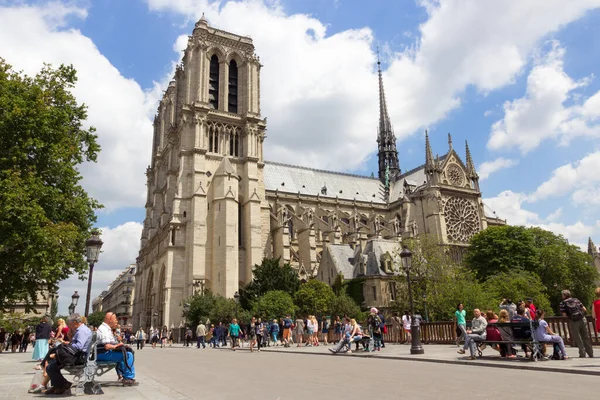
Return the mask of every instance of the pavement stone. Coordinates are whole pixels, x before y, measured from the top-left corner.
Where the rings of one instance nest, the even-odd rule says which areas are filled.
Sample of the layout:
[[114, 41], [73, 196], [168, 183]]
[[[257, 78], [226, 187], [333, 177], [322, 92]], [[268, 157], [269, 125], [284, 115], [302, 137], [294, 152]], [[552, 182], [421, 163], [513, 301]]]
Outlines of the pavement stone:
[[[325, 346], [295, 348], [272, 347], [251, 354], [246, 348], [240, 351], [186, 348], [179, 346], [162, 349], [147, 348], [136, 352], [136, 378], [141, 384], [136, 387], [122, 387], [116, 381], [116, 375], [111, 371], [99, 379], [105, 393], [102, 399], [237, 400], [296, 400], [317, 399], [340, 396], [347, 400], [362, 400], [373, 397], [373, 387], [379, 387], [378, 400], [405, 398], [445, 400], [484, 399], [506, 399], [508, 389], [510, 399], [553, 398], [596, 398], [596, 377], [574, 374], [562, 378], [546, 369], [545, 365], [559, 365], [565, 369], [600, 369], [600, 360], [593, 359], [539, 362], [536, 371], [522, 370], [514, 368], [473, 368], [464, 365], [478, 366], [471, 361], [461, 364], [455, 346], [427, 345], [423, 356], [409, 355], [410, 346], [388, 345], [381, 353], [371, 354], [354, 353], [347, 356], [332, 356]], [[30, 360], [31, 354], [0, 354], [0, 399], [30, 399], [47, 396], [26, 394], [36, 364]], [[502, 360], [492, 360], [493, 352], [487, 349], [485, 363], [500, 365], [507, 363]], [[519, 391], [513, 390], [506, 382], [519, 382]], [[52, 396], [56, 398], [65, 398], [71, 396]]]

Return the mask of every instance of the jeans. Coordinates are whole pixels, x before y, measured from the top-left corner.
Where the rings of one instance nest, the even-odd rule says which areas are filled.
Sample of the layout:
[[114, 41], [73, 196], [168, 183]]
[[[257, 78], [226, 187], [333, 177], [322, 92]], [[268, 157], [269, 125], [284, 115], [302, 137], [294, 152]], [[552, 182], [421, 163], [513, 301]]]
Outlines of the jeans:
[[198, 336], [197, 339], [197, 348], [200, 348], [201, 344], [203, 348], [206, 348], [205, 341], [205, 336]]
[[466, 332], [466, 325], [464, 324], [458, 324], [457, 326], [460, 331], [461, 332], [459, 337], [457, 337], [457, 343], [463, 340], [467, 341], [466, 340], [467, 333]]
[[211, 338], [209, 342], [209, 347], [212, 346], [214, 348], [218, 347], [217, 346], [217, 338], [218, 337], [215, 336], [211, 337]]
[[374, 341], [374, 345], [373, 350], [380, 350], [382, 346], [383, 342], [383, 335], [380, 333], [374, 333], [373, 336]]
[[567, 356], [566, 350], [564, 344], [562, 337], [561, 337], [557, 335], [545, 335], [541, 338], [540, 342], [545, 342], [556, 343], [559, 345], [562, 356], [565, 357]]
[[278, 338], [278, 332], [273, 332], [272, 335], [272, 339], [275, 345], [276, 344], [278, 340], [277, 336]]
[[476, 344], [476, 342], [479, 342], [485, 340], [485, 335], [475, 334], [471, 333], [473, 334], [467, 334], [465, 338], [465, 343], [463, 347], [463, 351], [464, 350], [468, 347], [470, 352], [470, 354], [473, 358], [475, 356]]
[[593, 350], [591, 342], [588, 335], [587, 325], [587, 321], [584, 317], [582, 320], [575, 321], [571, 320], [571, 331], [576, 344], [579, 350], [579, 357], [585, 357], [586, 353], [591, 357], [593, 357]]
[[131, 380], [135, 378], [134, 358], [132, 353], [126, 351], [127, 357], [127, 366], [123, 359], [123, 353], [120, 351], [108, 351], [103, 353], [98, 353], [97, 358], [98, 361], [109, 361], [116, 362], [118, 371], [122, 372], [124, 380], [125, 379]]

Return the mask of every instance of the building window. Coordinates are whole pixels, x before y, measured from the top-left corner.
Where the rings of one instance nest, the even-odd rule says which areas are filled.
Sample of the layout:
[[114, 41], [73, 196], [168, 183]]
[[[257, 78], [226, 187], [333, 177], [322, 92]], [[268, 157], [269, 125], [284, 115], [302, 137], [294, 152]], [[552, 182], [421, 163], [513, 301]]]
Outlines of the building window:
[[372, 290], [373, 300], [376, 301], [377, 301], [377, 290], [376, 286], [372, 286]]
[[229, 136], [229, 155], [232, 156], [239, 156], [239, 144], [238, 135], [234, 133], [230, 133]]
[[208, 151], [214, 153], [219, 153], [219, 134], [213, 127], [209, 132], [209, 147]]
[[237, 64], [235, 60], [231, 60], [229, 67], [228, 105], [228, 111], [232, 113], [238, 113], [238, 69]]
[[213, 55], [210, 60], [209, 83], [209, 105], [214, 109], [219, 109], [219, 61], [217, 56]]
[[390, 296], [390, 300], [395, 301], [396, 299], [396, 282], [389, 282], [389, 288]]

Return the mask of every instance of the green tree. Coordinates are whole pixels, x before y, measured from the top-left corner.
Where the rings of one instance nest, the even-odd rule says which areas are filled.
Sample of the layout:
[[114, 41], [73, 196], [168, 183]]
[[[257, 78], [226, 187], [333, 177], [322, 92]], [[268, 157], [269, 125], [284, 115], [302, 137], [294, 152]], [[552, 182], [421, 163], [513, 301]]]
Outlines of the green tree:
[[[546, 294], [554, 311], [558, 311], [561, 289], [568, 289], [586, 305], [591, 304], [595, 282], [598, 278], [598, 272], [593, 265], [591, 258], [577, 247], [568, 243], [564, 237], [536, 227], [529, 228], [510, 226], [491, 227], [475, 235], [465, 257], [465, 263], [475, 274], [482, 281], [493, 275], [500, 273], [512, 273], [516, 271], [527, 271], [538, 275], [546, 289]], [[525, 297], [533, 297], [535, 302], [540, 302], [532, 294]]]
[[298, 289], [299, 283], [298, 272], [287, 263], [280, 265], [280, 258], [274, 259], [265, 258], [260, 265], [255, 265], [253, 272], [253, 281], [240, 290], [240, 304], [245, 309], [251, 309], [253, 303], [261, 296], [270, 291], [279, 290], [283, 291], [293, 296]]
[[302, 284], [294, 296], [294, 301], [298, 312], [302, 315], [312, 314], [313, 315], [324, 315], [329, 313], [331, 305], [335, 295], [331, 287], [325, 283], [315, 280], [311, 280], [306, 283]]
[[[210, 314], [210, 319], [212, 323], [222, 322], [225, 324], [229, 323], [236, 315], [236, 302], [232, 299], [227, 299], [222, 296], [219, 295], [215, 296], [215, 301], [214, 306]], [[237, 307], [237, 311], [238, 317], [245, 315], [240, 312], [244, 310], [241, 307]]]
[[[492, 296], [495, 300], [499, 301], [503, 298], [508, 298], [515, 302], [530, 297], [534, 298], [537, 307], [544, 310], [552, 316], [552, 312], [550, 302], [546, 293], [546, 288], [537, 274], [531, 272], [518, 270], [516, 271], [499, 273], [488, 278], [483, 285], [486, 292]], [[498, 304], [494, 304], [493, 311], [498, 308]]]
[[289, 293], [278, 290], [270, 291], [258, 299], [254, 306], [254, 314], [265, 320], [265, 319], [269, 320], [278, 319], [288, 314], [293, 315], [295, 308], [294, 302]]
[[342, 294], [334, 297], [331, 302], [330, 309], [330, 313], [332, 317], [338, 316], [342, 317], [345, 315], [347, 315], [358, 320], [363, 320], [364, 316], [359, 305], [349, 296], [343, 293]]
[[80, 184], [81, 177], [78, 166], [84, 162], [95, 161], [99, 148], [93, 128], [83, 127], [87, 114], [85, 105], [78, 104], [71, 91], [76, 81], [76, 70], [71, 66], [61, 66], [55, 69], [47, 65], [33, 78], [14, 71], [4, 60], [0, 58], [0, 266], [0, 309], [5, 309], [16, 301], [26, 301], [28, 310], [36, 300], [38, 291], [48, 289], [52, 292], [57, 289], [57, 283], [75, 273], [83, 274], [88, 269], [84, 257], [86, 240], [96, 219], [94, 212], [100, 205], [88, 196]]
[[105, 317], [105, 313], [101, 311], [90, 313], [87, 318], [88, 321], [87, 325], [96, 327], [100, 326], [103, 322]]
[[204, 322], [208, 319], [210, 319], [217, 300], [217, 296], [214, 296], [211, 291], [207, 290], [202, 293], [198, 293], [191, 297], [186, 301], [190, 306], [189, 311], [183, 314], [192, 326], [197, 326], [200, 321]]

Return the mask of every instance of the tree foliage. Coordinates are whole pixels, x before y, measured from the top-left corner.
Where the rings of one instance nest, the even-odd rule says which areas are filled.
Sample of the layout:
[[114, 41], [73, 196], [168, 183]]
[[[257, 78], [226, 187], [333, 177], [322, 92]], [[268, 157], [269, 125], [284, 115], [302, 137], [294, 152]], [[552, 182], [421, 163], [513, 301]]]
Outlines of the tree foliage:
[[[548, 315], [552, 315], [552, 311], [548, 297], [546, 293], [546, 288], [537, 274], [527, 271], [514, 271], [510, 272], [502, 272], [488, 278], [483, 285], [485, 291], [495, 299], [500, 299], [505, 298], [510, 299], [514, 302], [521, 300], [525, 300], [529, 297], [535, 299], [536, 307], [545, 310]], [[495, 310], [499, 307], [496, 303], [493, 308]]]
[[294, 297], [294, 301], [296, 305], [298, 313], [301, 315], [326, 315], [330, 310], [331, 304], [335, 296], [332, 288], [325, 283], [313, 279], [301, 285]]
[[364, 316], [359, 305], [349, 296], [343, 293], [334, 297], [332, 300], [330, 307], [330, 312], [331, 316], [338, 316], [342, 317], [346, 315], [361, 321], [364, 320]]
[[293, 299], [288, 292], [278, 290], [270, 291], [258, 299], [253, 308], [254, 314], [263, 319], [271, 320], [280, 318], [288, 314], [293, 315], [295, 310], [295, 307]]
[[105, 313], [101, 311], [99, 311], [88, 314], [87, 321], [88, 319], [88, 325], [96, 327], [100, 326], [103, 322], [105, 317]]
[[75, 273], [82, 274], [88, 268], [84, 259], [85, 243], [95, 219], [94, 210], [101, 206], [88, 196], [79, 183], [82, 178], [77, 168], [82, 162], [95, 161], [100, 149], [93, 128], [83, 127], [87, 114], [85, 105], [78, 104], [71, 91], [76, 81], [76, 70], [71, 66], [61, 66], [55, 69], [47, 65], [33, 78], [14, 71], [4, 60], [0, 58], [0, 266], [0, 310], [17, 301], [26, 301], [28, 306], [36, 301], [38, 291], [48, 289], [55, 292], [58, 282]]
[[281, 290], [293, 296], [298, 289], [299, 285], [298, 272], [287, 263], [280, 266], [280, 258], [274, 259], [265, 258], [260, 265], [255, 265], [253, 272], [253, 281], [240, 290], [240, 303], [244, 309], [250, 309], [255, 301], [261, 296], [270, 291]]
[[[590, 257], [576, 246], [572, 245], [562, 236], [536, 227], [528, 228], [517, 226], [503, 226], [499, 227], [490, 227], [474, 236], [471, 241], [471, 245], [466, 254], [465, 263], [477, 276], [482, 281], [493, 275], [500, 273], [512, 273], [520, 271], [525, 271], [537, 274], [545, 287], [547, 296], [551, 303], [552, 307], [556, 312], [560, 301], [560, 290], [565, 289], [570, 289], [575, 297], [579, 298], [584, 304], [589, 305], [592, 301], [595, 282], [598, 278], [598, 272], [593, 265]], [[531, 295], [535, 302], [540, 301]]]

